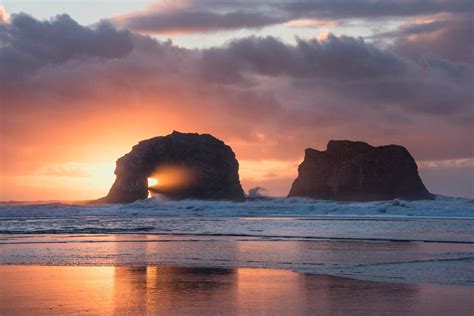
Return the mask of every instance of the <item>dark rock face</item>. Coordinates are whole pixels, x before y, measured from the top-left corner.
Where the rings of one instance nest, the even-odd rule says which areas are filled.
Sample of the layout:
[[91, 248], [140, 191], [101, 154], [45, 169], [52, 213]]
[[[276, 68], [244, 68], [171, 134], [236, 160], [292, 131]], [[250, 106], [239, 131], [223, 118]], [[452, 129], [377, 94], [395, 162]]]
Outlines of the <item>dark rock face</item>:
[[429, 193], [419, 177], [416, 162], [407, 150], [403, 146], [393, 145], [374, 147], [364, 142], [344, 141], [332, 141], [328, 143], [326, 151], [319, 151], [310, 148], [306, 149], [304, 160], [298, 169], [298, 176], [294, 182], [289, 193], [288, 197], [305, 197], [335, 200], [362, 201], [388, 200], [398, 198], [413, 200], [420, 199], [433, 199], [433, 195]]
[[240, 184], [238, 170], [239, 166], [232, 149], [221, 141], [208, 134], [185, 134], [174, 131], [171, 135], [144, 140], [135, 145], [129, 153], [117, 160], [115, 172], [116, 179], [107, 196], [99, 200], [99, 202], [114, 203], [127, 203], [148, 197], [148, 185], [147, 178], [152, 177], [157, 178], [158, 184], [150, 188], [154, 192], [161, 193], [170, 198], [179, 199], [187, 198], [206, 199], [244, 200], [244, 194]]

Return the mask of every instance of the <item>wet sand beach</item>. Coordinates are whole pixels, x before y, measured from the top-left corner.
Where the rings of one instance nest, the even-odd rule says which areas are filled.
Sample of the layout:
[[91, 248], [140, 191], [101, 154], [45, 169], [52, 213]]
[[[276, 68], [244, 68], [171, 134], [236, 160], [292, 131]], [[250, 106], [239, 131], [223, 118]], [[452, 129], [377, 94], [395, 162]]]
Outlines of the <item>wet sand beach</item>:
[[0, 315], [51, 314], [153, 314], [168, 315], [191, 314], [290, 314], [294, 315], [313, 314], [379, 314], [390, 315], [403, 314], [426, 315], [472, 315], [474, 310], [472, 302], [474, 288], [461, 286], [415, 285], [353, 280], [353, 279], [321, 275], [300, 274], [288, 270], [239, 268], [233, 269], [164, 267], [154, 266], [133, 267], [95, 266], [0, 266]]

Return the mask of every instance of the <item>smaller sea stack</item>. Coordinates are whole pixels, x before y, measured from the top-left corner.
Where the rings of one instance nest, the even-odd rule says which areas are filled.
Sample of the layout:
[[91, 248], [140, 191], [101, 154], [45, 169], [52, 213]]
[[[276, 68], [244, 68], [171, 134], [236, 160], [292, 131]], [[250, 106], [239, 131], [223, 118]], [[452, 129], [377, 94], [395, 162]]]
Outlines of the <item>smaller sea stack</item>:
[[332, 140], [328, 143], [326, 152], [309, 148], [305, 150], [305, 157], [298, 169], [298, 174], [287, 197], [306, 197], [319, 199], [353, 201], [366, 201], [389, 200], [397, 198], [410, 200], [433, 199], [434, 195], [427, 190], [418, 174], [418, 170], [415, 160], [403, 146], [393, 145], [374, 147], [364, 142], [341, 140]]

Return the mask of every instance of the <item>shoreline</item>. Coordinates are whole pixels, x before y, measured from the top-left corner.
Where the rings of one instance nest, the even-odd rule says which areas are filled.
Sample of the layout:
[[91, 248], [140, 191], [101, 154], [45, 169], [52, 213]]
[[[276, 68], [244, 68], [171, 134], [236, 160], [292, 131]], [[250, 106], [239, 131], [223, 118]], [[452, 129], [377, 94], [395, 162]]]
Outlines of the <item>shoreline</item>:
[[474, 271], [471, 267], [474, 262], [474, 249], [472, 244], [454, 243], [374, 241], [360, 240], [287, 240], [243, 237], [212, 236], [154, 235], [131, 234], [87, 235], [53, 235], [30, 236], [20, 235], [0, 236], [4, 240], [0, 245], [0, 265], [45, 266], [174, 266], [194, 268], [214, 267], [227, 269], [248, 268], [282, 269], [315, 275], [331, 275], [369, 281], [395, 282], [403, 284], [430, 284], [474, 286]]

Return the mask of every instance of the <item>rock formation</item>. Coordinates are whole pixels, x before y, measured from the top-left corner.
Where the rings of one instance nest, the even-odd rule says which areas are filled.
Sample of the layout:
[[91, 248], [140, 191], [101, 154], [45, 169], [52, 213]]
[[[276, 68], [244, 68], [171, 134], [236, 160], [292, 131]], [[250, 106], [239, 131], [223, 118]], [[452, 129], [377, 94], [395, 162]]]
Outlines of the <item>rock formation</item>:
[[[168, 197], [176, 199], [190, 198], [203, 199], [222, 199], [239, 201], [244, 200], [244, 194], [239, 181], [238, 164], [232, 149], [221, 141], [208, 134], [190, 134], [175, 132], [169, 135], [161, 137], [157, 137], [142, 141], [135, 145], [130, 152], [117, 160], [115, 169], [116, 179], [107, 196], [97, 202], [114, 203], [127, 203], [147, 198], [149, 189], [154, 192], [161, 193]], [[155, 178], [157, 184], [149, 188], [147, 178]]]
[[429, 193], [419, 177], [416, 162], [407, 150], [403, 146], [393, 145], [374, 147], [364, 142], [344, 141], [332, 141], [328, 143], [326, 151], [320, 151], [309, 148], [305, 150], [305, 157], [298, 169], [298, 176], [294, 182], [289, 193], [288, 197], [306, 197], [333, 200], [364, 201], [387, 200], [398, 198], [411, 200], [422, 199], [432, 199], [433, 195]]

